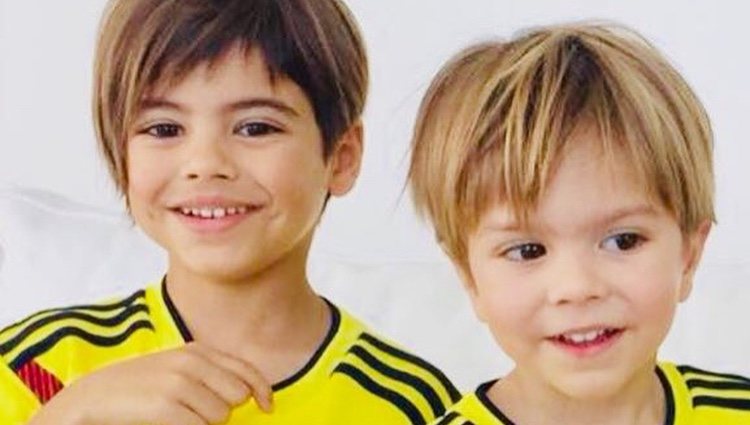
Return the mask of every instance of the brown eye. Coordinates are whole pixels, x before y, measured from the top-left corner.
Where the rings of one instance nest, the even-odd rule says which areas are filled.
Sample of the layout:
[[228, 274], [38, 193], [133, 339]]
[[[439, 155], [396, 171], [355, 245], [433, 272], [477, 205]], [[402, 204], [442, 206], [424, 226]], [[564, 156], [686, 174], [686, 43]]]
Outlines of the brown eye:
[[504, 252], [502, 255], [512, 261], [528, 261], [536, 259], [546, 255], [546, 249], [543, 245], [536, 243], [524, 243], [512, 247]]
[[646, 239], [637, 233], [629, 232], [625, 232], [610, 236], [603, 241], [602, 246], [605, 249], [613, 251], [628, 251], [636, 248], [642, 244]]
[[144, 132], [154, 137], [159, 138], [164, 138], [177, 137], [180, 133], [180, 126], [173, 124], [161, 123], [159, 124], [153, 125], [147, 128]]
[[282, 130], [272, 125], [266, 123], [260, 122], [251, 122], [242, 124], [235, 129], [235, 133], [245, 137], [257, 137], [279, 132]]

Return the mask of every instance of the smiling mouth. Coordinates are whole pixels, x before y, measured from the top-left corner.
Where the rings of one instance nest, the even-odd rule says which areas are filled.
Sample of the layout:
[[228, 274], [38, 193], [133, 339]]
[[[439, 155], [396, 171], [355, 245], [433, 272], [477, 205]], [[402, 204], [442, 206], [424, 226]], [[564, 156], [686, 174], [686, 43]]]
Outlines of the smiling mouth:
[[621, 328], [600, 328], [583, 332], [579, 331], [569, 332], [557, 335], [550, 338], [549, 339], [556, 343], [577, 348], [583, 348], [600, 345], [620, 335], [625, 330]]
[[261, 208], [260, 206], [254, 205], [238, 205], [229, 207], [215, 206], [187, 207], [189, 206], [173, 208], [173, 211], [184, 216], [194, 218], [209, 220], [222, 219], [222, 218], [248, 214]]

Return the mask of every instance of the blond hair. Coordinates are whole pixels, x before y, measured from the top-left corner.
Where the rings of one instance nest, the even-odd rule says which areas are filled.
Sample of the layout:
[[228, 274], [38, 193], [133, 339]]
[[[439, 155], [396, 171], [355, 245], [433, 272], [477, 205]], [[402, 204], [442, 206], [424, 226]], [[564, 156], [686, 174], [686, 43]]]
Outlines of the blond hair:
[[563, 147], [573, 130], [581, 124], [592, 125], [600, 133], [604, 152], [625, 156], [651, 195], [675, 216], [683, 232], [693, 231], [703, 220], [714, 219], [713, 197], [712, 135], [707, 114], [688, 84], [657, 50], [634, 31], [621, 26], [593, 24], [576, 24], [535, 29], [506, 42], [489, 42], [469, 47], [450, 60], [435, 77], [421, 104], [413, 137], [409, 183], [417, 210], [429, 220], [448, 255], [466, 266], [466, 240], [487, 208], [497, 201], [504, 201], [522, 224], [537, 204]]
[[261, 49], [272, 76], [289, 78], [303, 90], [312, 105], [317, 123], [322, 134], [324, 157], [328, 157], [340, 137], [361, 117], [367, 93], [368, 67], [364, 44], [355, 21], [347, 7], [339, 0], [111, 0], [104, 14], [98, 37], [94, 70], [93, 111], [97, 140], [112, 176], [122, 194], [127, 192], [128, 181], [125, 150], [127, 132], [139, 110], [144, 94], [158, 84], [174, 84], [201, 63], [215, 64], [230, 48], [237, 46], [245, 50]]

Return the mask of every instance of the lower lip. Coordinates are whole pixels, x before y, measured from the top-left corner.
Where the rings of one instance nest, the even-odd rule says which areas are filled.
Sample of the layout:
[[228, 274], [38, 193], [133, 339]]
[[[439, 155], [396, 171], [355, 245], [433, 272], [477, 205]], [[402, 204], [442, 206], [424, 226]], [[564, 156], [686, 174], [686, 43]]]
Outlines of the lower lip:
[[251, 215], [257, 212], [257, 208], [244, 213], [239, 213], [217, 218], [204, 218], [191, 215], [185, 215], [178, 211], [174, 212], [182, 223], [186, 224], [189, 228], [200, 233], [219, 233], [227, 230], [237, 225]]
[[556, 338], [549, 338], [548, 340], [555, 346], [570, 354], [571, 354], [577, 357], [591, 357], [602, 353], [611, 347], [621, 338], [624, 331], [622, 329], [612, 333], [604, 335], [590, 342], [575, 344], [570, 342], [562, 341]]

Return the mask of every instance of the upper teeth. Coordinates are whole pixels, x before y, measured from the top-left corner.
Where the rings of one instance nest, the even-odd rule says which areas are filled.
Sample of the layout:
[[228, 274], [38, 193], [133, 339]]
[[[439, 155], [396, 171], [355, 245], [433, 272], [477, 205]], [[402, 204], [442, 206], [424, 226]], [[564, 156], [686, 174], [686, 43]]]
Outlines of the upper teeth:
[[183, 207], [179, 208], [182, 214], [205, 218], [220, 218], [231, 215], [244, 214], [248, 211], [248, 206], [238, 206], [236, 207], [203, 207], [199, 208]]
[[562, 335], [563, 338], [572, 342], [575, 343], [591, 342], [605, 334], [606, 330], [602, 329], [600, 330], [593, 330], [588, 332], [582, 333], [571, 333]]

